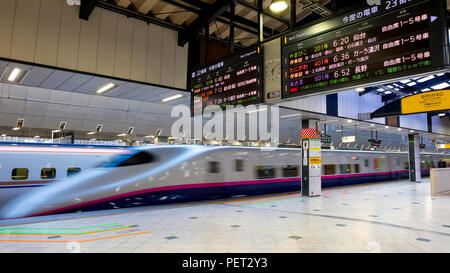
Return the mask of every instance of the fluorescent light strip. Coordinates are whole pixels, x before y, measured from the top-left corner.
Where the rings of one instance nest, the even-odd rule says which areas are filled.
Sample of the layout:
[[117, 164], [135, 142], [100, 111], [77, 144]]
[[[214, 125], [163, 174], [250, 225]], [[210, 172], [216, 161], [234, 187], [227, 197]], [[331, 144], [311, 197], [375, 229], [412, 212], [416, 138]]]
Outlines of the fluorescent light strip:
[[178, 95], [174, 95], [166, 98], [161, 101], [163, 102], [167, 102], [183, 97], [183, 95], [181, 94], [176, 94]]
[[95, 93], [100, 94], [102, 94], [108, 91], [109, 91], [117, 86], [118, 85], [116, 85], [112, 83], [107, 83], [107, 84], [99, 88], [95, 91]]
[[446, 83], [448, 82], [444, 82], [442, 83], [441, 83], [437, 85], [431, 87], [431, 88], [436, 90], [445, 88], [450, 86], [450, 84]]
[[297, 116], [301, 116], [301, 114], [293, 114], [289, 115], [282, 116], [279, 118], [284, 118]]
[[10, 82], [14, 82], [17, 78], [21, 71], [19, 68], [14, 68], [10, 74], [7, 80]]
[[430, 75], [430, 76], [425, 77], [418, 80], [417, 81], [421, 83], [432, 79], [436, 77], [434, 75]]

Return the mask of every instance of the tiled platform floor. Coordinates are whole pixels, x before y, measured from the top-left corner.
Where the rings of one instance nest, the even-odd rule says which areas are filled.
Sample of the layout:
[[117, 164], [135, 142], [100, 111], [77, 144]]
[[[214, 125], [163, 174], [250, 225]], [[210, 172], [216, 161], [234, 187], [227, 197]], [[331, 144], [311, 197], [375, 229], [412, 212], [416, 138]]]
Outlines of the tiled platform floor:
[[299, 193], [289, 193], [200, 202], [96, 212], [39, 217], [16, 220], [0, 221], [0, 252], [450, 252], [450, 195], [430, 197], [430, 183], [425, 179], [423, 183], [416, 184], [405, 181], [398, 181], [325, 189], [320, 197], [301, 197]]

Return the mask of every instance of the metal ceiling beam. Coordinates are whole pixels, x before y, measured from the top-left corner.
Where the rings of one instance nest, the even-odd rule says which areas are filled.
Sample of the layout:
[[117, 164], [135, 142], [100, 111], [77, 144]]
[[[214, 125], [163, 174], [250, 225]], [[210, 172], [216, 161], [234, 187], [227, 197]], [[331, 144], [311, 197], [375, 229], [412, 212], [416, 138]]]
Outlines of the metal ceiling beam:
[[178, 32], [178, 45], [183, 46], [197, 33], [202, 30], [203, 26], [209, 23], [214, 20], [222, 14], [223, 14], [230, 4], [230, 1], [236, 1], [234, 0], [218, 0], [211, 5], [206, 9], [202, 9], [201, 13], [198, 16], [187, 28], [182, 31]]
[[[256, 35], [258, 32], [250, 28], [246, 27], [245, 26], [250, 26], [251, 27], [252, 27], [251, 23], [255, 23], [254, 22], [244, 18], [237, 16], [236, 15], [235, 20], [236, 21], [242, 23], [244, 26], [241, 25], [239, 25], [235, 24], [235, 27], [246, 32]], [[201, 13], [201, 9], [194, 8], [173, 0], [160, 0], [162, 1], [172, 5], [186, 10], [194, 13], [199, 14]], [[219, 17], [219, 18], [216, 19], [217, 21], [225, 24], [229, 24], [230, 22], [229, 21]], [[270, 33], [271, 33], [272, 29], [268, 28], [265, 30]], [[206, 4], [204, 4], [208, 6], [210, 5]], [[244, 20], [239, 20], [242, 19]], [[248, 21], [243, 21], [246, 20]]]
[[183, 27], [164, 20], [159, 19], [150, 15], [145, 14], [126, 8], [107, 2], [103, 1], [99, 1], [97, 5], [97, 7], [112, 11], [120, 14], [150, 23], [174, 30], [179, 31], [184, 29]]
[[99, 1], [100, 0], [81, 0], [81, 2], [79, 14], [79, 18], [87, 21], [92, 12], [97, 5]]
[[[290, 21], [284, 19], [271, 13], [264, 10], [263, 9], [262, 13], [278, 21], [283, 23], [287, 26], [291, 25], [290, 24]], [[244, 0], [237, 0], [237, 3], [255, 11], [258, 11], [258, 7], [253, 5], [249, 3]]]
[[[199, 14], [202, 10], [210, 8], [211, 5], [199, 0], [180, 0], [186, 2], [198, 8], [198, 9], [193, 8], [189, 6], [182, 4], [173, 0], [162, 0], [162, 1]], [[235, 27], [250, 33], [253, 34], [258, 35], [258, 31], [255, 31], [248, 28], [249, 27], [256, 30], [258, 30], [259, 26], [257, 22], [247, 19], [237, 15], [235, 15], [233, 19], [234, 22], [240, 24], [235, 24]], [[232, 14], [228, 11], [224, 11], [216, 20], [222, 23], [229, 24], [229, 21], [225, 20], [219, 17], [223, 17], [230, 20]], [[272, 36], [272, 34], [279, 34], [279, 31], [274, 30], [268, 27], [264, 27], [264, 31], [270, 34], [266, 36], [268, 37]], [[248, 27], [243, 27], [247, 25]]]
[[[144, 14], [137, 11], [126, 8], [104, 1], [98, 1], [97, 7], [105, 9], [111, 11], [142, 21], [146, 22], [148, 24], [153, 24], [176, 31], [181, 31], [185, 29], [185, 27], [175, 24], [165, 20], [162, 20], [148, 14]], [[229, 45], [229, 41], [211, 36], [210, 35], [209, 39], [225, 45]], [[195, 37], [204, 38], [204, 33], [196, 33]]]

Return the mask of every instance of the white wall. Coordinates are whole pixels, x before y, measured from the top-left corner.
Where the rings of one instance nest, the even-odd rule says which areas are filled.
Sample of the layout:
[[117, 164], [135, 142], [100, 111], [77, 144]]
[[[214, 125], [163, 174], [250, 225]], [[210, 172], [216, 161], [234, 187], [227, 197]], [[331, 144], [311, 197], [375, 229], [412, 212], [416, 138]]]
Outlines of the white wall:
[[177, 32], [121, 15], [99, 8], [94, 9], [88, 21], [78, 19], [79, 6], [68, 6], [65, 0], [0, 0], [0, 32], [2, 36], [0, 44], [0, 57], [103, 75], [185, 89], [186, 85], [188, 45], [181, 47], [177, 46]]

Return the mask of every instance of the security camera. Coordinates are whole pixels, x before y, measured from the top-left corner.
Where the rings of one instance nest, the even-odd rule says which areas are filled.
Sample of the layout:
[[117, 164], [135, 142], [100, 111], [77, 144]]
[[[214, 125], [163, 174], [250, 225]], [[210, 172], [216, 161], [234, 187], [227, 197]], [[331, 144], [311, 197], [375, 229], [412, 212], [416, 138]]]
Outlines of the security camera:
[[74, 6], [74, 5], [78, 6], [81, 5], [81, 0], [66, 0], [66, 3], [70, 6]]

